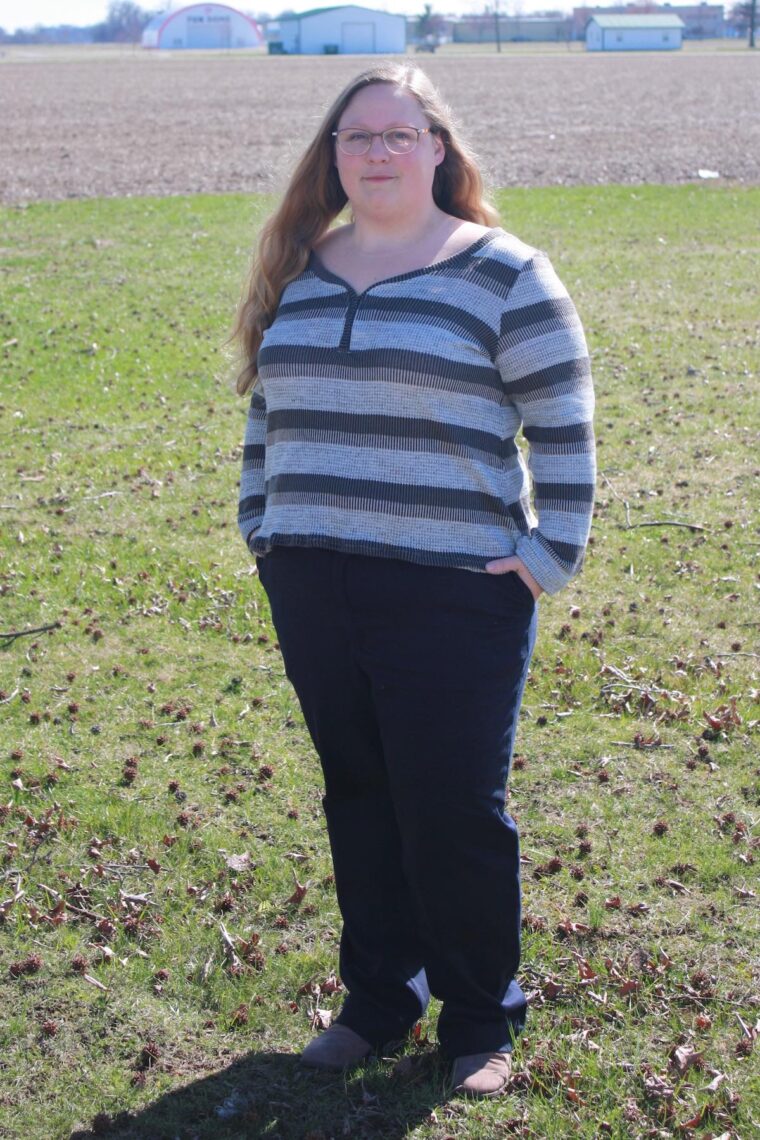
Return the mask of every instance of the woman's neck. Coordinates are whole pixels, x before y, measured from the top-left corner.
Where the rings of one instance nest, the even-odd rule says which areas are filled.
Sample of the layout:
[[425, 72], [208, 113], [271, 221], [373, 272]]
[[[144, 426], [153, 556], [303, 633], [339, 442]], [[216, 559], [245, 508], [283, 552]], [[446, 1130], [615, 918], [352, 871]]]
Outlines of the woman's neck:
[[434, 206], [418, 216], [399, 218], [358, 217], [354, 220], [351, 236], [351, 245], [360, 256], [391, 256], [395, 253], [411, 246], [422, 245], [439, 237], [445, 237], [457, 221]]

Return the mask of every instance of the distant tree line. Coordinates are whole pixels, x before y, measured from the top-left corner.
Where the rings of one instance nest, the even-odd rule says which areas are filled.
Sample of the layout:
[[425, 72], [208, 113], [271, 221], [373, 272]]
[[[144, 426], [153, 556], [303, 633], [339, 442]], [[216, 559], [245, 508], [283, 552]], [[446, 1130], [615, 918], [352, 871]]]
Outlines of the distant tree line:
[[105, 20], [100, 23], [84, 27], [76, 27], [69, 25], [39, 26], [29, 29], [18, 29], [12, 34], [0, 29], [0, 43], [11, 44], [111, 43], [136, 43], [140, 41], [143, 29], [156, 14], [165, 9], [145, 10], [131, 0], [111, 0]]

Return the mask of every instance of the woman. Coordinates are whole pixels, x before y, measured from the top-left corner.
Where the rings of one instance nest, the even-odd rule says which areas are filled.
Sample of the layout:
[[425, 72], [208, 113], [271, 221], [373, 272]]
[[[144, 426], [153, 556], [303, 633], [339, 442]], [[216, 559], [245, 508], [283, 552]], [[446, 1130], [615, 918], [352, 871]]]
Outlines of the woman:
[[[345, 1069], [410, 1032], [433, 994], [443, 1002], [437, 1032], [457, 1093], [495, 1096], [509, 1084], [512, 1043], [525, 1022], [526, 1002], [518, 983], [520, 912], [518, 835], [505, 806], [506, 783], [518, 711], [535, 638], [537, 598], [560, 589], [581, 566], [593, 501], [592, 395], [586, 346], [576, 311], [545, 256], [502, 230], [484, 197], [477, 167], [428, 77], [414, 66], [384, 63], [361, 74], [337, 98], [296, 170], [282, 204], [264, 228], [236, 328], [246, 362], [237, 391], [253, 389], [244, 449], [239, 516], [241, 532], [258, 565], [285, 662], [324, 770], [326, 815], [342, 918], [340, 970], [348, 994], [339, 1017], [301, 1056], [305, 1065]], [[527, 467], [514, 440], [520, 426], [530, 449]], [[329, 228], [347, 204], [352, 222]]]

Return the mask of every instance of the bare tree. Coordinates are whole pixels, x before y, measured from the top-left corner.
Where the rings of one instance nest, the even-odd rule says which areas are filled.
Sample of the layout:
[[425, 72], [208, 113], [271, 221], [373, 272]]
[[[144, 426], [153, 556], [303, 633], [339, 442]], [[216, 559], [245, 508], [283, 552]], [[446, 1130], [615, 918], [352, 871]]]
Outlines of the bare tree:
[[731, 8], [730, 23], [738, 32], [748, 32], [748, 47], [755, 48], [755, 30], [757, 15], [756, 10], [757, 0], [742, 0]]
[[144, 10], [131, 0], [111, 0], [106, 18], [104, 22], [96, 26], [94, 39], [99, 42], [135, 43], [139, 41], [143, 30], [154, 14]]
[[445, 25], [444, 19], [441, 15], [434, 13], [430, 3], [425, 3], [423, 12], [417, 19], [416, 32], [419, 42], [427, 45], [434, 49], [443, 33]]

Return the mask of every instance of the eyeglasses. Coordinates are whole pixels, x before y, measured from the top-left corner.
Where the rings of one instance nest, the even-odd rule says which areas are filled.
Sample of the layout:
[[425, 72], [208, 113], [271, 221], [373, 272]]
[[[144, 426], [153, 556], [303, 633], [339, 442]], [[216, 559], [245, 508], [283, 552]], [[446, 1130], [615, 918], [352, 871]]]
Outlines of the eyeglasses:
[[352, 128], [345, 128], [332, 132], [332, 136], [337, 139], [337, 145], [343, 153], [352, 156], [359, 156], [368, 153], [375, 137], [382, 138], [385, 147], [391, 154], [407, 154], [414, 150], [417, 145], [420, 136], [434, 131], [434, 128], [396, 127], [380, 132], [373, 132]]

